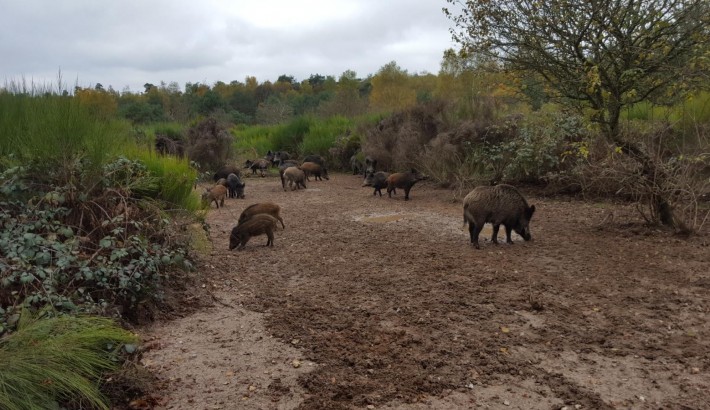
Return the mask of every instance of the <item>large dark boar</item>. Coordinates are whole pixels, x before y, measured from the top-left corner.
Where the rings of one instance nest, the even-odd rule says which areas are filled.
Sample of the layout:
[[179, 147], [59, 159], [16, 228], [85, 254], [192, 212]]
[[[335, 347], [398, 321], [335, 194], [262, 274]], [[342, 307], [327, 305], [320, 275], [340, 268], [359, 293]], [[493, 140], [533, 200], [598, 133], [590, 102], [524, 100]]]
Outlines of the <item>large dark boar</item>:
[[283, 161], [290, 160], [290, 155], [288, 152], [282, 151], [278, 151], [274, 153], [273, 159], [272, 161], [274, 166], [280, 166], [280, 165]]
[[284, 176], [288, 183], [289, 187], [292, 190], [298, 189], [300, 185], [306, 190], [305, 179], [305, 175], [304, 171], [299, 168], [295, 166], [287, 168], [284, 172]]
[[265, 156], [264, 155], [264, 159], [270, 163], [274, 164], [274, 159], [275, 153], [270, 150], [269, 150]]
[[281, 159], [279, 162], [279, 173], [282, 185], [282, 187], [285, 191], [285, 180], [284, 173], [286, 169], [293, 166], [296, 167], [300, 164], [297, 160], [285, 160]]
[[[370, 186], [374, 188], [373, 195], [374, 197], [378, 192], [381, 198], [382, 195], [381, 189], [387, 187], [387, 179], [390, 174], [385, 172], [377, 172], [375, 173], [368, 173], [363, 182], [362, 187]], [[397, 190], [393, 189], [395, 195]]]
[[493, 186], [480, 186], [471, 191], [464, 199], [463, 203], [464, 211], [464, 224], [469, 223], [470, 239], [476, 249], [480, 249], [479, 240], [479, 235], [485, 223], [493, 223], [492, 243], [498, 244], [497, 237], [500, 225], [505, 225], [507, 243], [512, 244], [511, 234], [512, 230], [522, 236], [525, 241], [529, 241], [531, 237], [529, 223], [535, 211], [535, 205], [529, 206], [524, 198], [514, 186], [503, 184]]
[[223, 207], [224, 203], [227, 193], [227, 188], [220, 184], [218, 184], [207, 190], [202, 194], [202, 201], [209, 204], [211, 207], [211, 202], [214, 201], [217, 208]]
[[223, 167], [218, 171], [214, 174], [213, 179], [215, 182], [222, 178], [227, 178], [230, 173], [233, 173], [238, 176], [241, 176], [241, 172], [239, 168], [237, 166], [231, 165], [226, 165]]
[[228, 175], [227, 179], [227, 183], [228, 193], [229, 198], [239, 198], [244, 199], [245, 197], [244, 193], [245, 183], [240, 180], [239, 176], [233, 173]]
[[302, 163], [308, 162], [312, 162], [318, 164], [322, 166], [325, 166], [325, 162], [324, 158], [318, 155], [308, 155], [303, 159]]
[[405, 200], [409, 200], [409, 193], [411, 189], [417, 182], [428, 178], [428, 177], [420, 173], [415, 169], [412, 168], [409, 172], [391, 174], [386, 180], [387, 184], [387, 191], [390, 198], [393, 191], [396, 194], [395, 188], [399, 188], [404, 189], [405, 193]]
[[277, 223], [277, 219], [270, 215], [266, 214], [257, 214], [250, 218], [246, 221], [235, 226], [232, 230], [230, 237], [229, 250], [233, 250], [234, 248], [243, 249], [251, 237], [266, 234], [268, 238], [266, 246], [273, 246], [274, 237], [273, 232], [276, 228]]
[[254, 216], [258, 214], [267, 214], [272, 216], [278, 220], [281, 224], [285, 230], [285, 226], [283, 220], [280, 216], [280, 206], [274, 203], [268, 202], [260, 203], [253, 204], [246, 208], [241, 214], [238, 220], [238, 224], [242, 224]]
[[260, 171], [260, 176], [264, 177], [266, 172], [270, 166], [271, 162], [264, 159], [258, 159], [253, 161], [248, 159], [245, 163], [245, 168], [252, 170], [252, 175], [256, 175], [257, 171]]
[[305, 162], [301, 164], [300, 168], [304, 171], [305, 175], [307, 181], [310, 181], [309, 176], [313, 175], [315, 180], [322, 180], [322, 178], [329, 180], [327, 169], [322, 165], [312, 162]]

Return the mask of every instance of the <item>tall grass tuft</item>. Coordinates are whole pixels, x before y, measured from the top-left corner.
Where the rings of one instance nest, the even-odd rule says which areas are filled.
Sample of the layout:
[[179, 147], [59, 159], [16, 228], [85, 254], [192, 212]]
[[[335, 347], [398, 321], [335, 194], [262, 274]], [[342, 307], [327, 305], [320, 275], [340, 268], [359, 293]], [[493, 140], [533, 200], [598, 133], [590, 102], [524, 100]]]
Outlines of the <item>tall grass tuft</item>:
[[196, 211], [202, 208], [200, 199], [193, 191], [193, 185], [198, 173], [194, 168], [190, 167], [188, 159], [171, 156], [164, 156], [156, 154], [154, 151], [140, 150], [136, 150], [126, 155], [142, 162], [150, 172], [152, 176], [157, 178], [158, 184], [158, 191], [156, 197], [172, 205], [174, 209], [185, 209], [189, 211]]
[[316, 121], [310, 117], [298, 117], [284, 125], [276, 126], [271, 137], [271, 141], [276, 150], [284, 150], [291, 153], [296, 152], [301, 142], [310, 131]]
[[137, 342], [135, 336], [117, 326], [109, 319], [97, 317], [72, 317], [66, 316], [44, 319], [28, 318], [29, 313], [23, 312], [17, 331], [0, 339], [0, 408], [8, 410], [26, 410], [58, 408], [60, 403], [78, 402], [85, 403], [95, 408], [108, 409], [109, 405], [94, 382], [105, 372], [115, 368], [117, 363], [111, 357], [120, 345]]
[[353, 127], [352, 121], [342, 116], [335, 116], [322, 121], [314, 122], [298, 147], [298, 151], [303, 155], [318, 154], [316, 155], [326, 156], [330, 148], [334, 146], [337, 138], [345, 134], [345, 132]]
[[257, 156], [264, 155], [268, 150], [276, 150], [271, 140], [271, 136], [274, 127], [264, 126], [254, 126], [246, 127], [242, 126], [230, 130], [235, 139], [234, 146], [235, 152], [253, 159]]
[[94, 117], [76, 98], [55, 95], [35, 96], [18, 94], [0, 93], [0, 156], [18, 164], [33, 163], [47, 172], [51, 172], [53, 168], [79, 157], [99, 177], [102, 164], [133, 143], [128, 137], [129, 133], [128, 123], [120, 121], [107, 121]]

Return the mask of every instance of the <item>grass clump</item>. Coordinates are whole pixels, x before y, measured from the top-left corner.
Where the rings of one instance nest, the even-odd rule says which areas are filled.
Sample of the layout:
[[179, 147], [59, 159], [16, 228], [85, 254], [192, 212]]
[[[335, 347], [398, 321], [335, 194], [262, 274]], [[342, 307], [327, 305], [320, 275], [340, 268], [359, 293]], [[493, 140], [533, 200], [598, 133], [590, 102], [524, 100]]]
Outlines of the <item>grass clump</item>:
[[58, 408], [61, 404], [74, 403], [101, 409], [109, 409], [109, 404], [99, 390], [97, 382], [105, 372], [116, 369], [118, 355], [123, 344], [135, 343], [137, 339], [133, 334], [117, 326], [109, 319], [97, 317], [73, 317], [65, 316], [46, 318], [32, 317], [24, 310], [21, 319], [15, 332], [0, 339], [0, 408], [8, 410], [26, 410]]

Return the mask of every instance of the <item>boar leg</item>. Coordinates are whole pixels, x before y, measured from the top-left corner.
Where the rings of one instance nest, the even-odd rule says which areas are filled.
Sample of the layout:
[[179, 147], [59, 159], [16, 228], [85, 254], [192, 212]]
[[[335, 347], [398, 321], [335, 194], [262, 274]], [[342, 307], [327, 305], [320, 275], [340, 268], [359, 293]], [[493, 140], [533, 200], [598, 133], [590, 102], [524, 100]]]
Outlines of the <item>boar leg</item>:
[[273, 231], [270, 229], [266, 231], [267, 237], [268, 237], [266, 246], [270, 246], [273, 247], [273, 242], [274, 238]]
[[512, 232], [512, 228], [511, 228], [506, 225], [505, 227], [506, 231], [506, 242], [509, 244], [513, 244], [512, 238], [511, 236]]
[[478, 239], [481, 229], [479, 226], [472, 221], [469, 221], [469, 230], [471, 242], [474, 246], [476, 249], [480, 249], [480, 245], [479, 244]]
[[411, 187], [405, 187], [405, 201], [409, 200], [409, 193], [411, 189]]
[[492, 242], [496, 244], [498, 244], [498, 234], [500, 226], [500, 224], [493, 224], [492, 237]]

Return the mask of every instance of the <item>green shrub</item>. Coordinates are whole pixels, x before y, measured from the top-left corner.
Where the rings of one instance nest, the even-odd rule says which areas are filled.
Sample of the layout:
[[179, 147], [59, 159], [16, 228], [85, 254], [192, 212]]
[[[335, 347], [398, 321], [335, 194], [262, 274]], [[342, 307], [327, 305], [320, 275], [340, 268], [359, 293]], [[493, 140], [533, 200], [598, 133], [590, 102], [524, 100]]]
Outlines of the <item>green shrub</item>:
[[352, 123], [348, 118], [337, 116], [321, 121], [314, 122], [298, 147], [298, 152], [303, 156], [313, 154], [328, 156], [330, 148], [335, 146], [336, 140], [352, 127]]
[[286, 151], [292, 154], [298, 152], [299, 146], [309, 132], [314, 124], [315, 120], [310, 117], [303, 116], [295, 118], [286, 124], [277, 126], [274, 127], [271, 136], [271, 144], [274, 150], [281, 150]]
[[[32, 190], [32, 182], [24, 168], [11, 168], [0, 175], [0, 309], [0, 333], [12, 325], [11, 318], [20, 307], [35, 307], [48, 304], [65, 311], [103, 312], [115, 306], [128, 315], [139, 301], [160, 297], [157, 291], [168, 266], [190, 267], [184, 247], [160, 200], [161, 179], [155, 177], [141, 163], [121, 158], [104, 166], [102, 181], [94, 188], [77, 190], [83, 181], [73, 181], [73, 185], [55, 186], [45, 191]], [[77, 163], [76, 175], [81, 175], [81, 164]]]
[[74, 98], [52, 95], [38, 97], [0, 93], [0, 157], [9, 158], [16, 164], [26, 164], [33, 163], [42, 172], [53, 174], [65, 163], [73, 158], [80, 157], [86, 166], [85, 172], [93, 172], [99, 177], [101, 166], [110, 158], [114, 157], [127, 147], [134, 145], [133, 141], [129, 139], [130, 128], [128, 123], [120, 121], [105, 121], [94, 116]]
[[61, 404], [82, 403], [93, 408], [108, 409], [109, 405], [100, 392], [97, 383], [103, 373], [115, 368], [119, 362], [117, 355], [124, 344], [134, 343], [138, 340], [134, 335], [116, 326], [111, 320], [97, 317], [70, 317], [66, 316], [41, 319], [29, 317], [28, 312], [23, 311], [16, 332], [0, 338], [0, 408], [8, 410], [25, 410], [59, 408]]
[[164, 201], [169, 205], [169, 209], [184, 209], [190, 211], [196, 211], [201, 209], [201, 201], [197, 194], [193, 192], [193, 186], [194, 182], [198, 176], [196, 170], [190, 166], [189, 161], [185, 158], [179, 158], [171, 156], [164, 156], [158, 155], [151, 151], [142, 150], [138, 150], [129, 156], [138, 160], [142, 163], [153, 177], [157, 179], [157, 189], [152, 197], [159, 200]]
[[239, 126], [232, 129], [231, 133], [234, 137], [234, 149], [237, 154], [253, 159], [259, 156], [263, 156], [267, 151], [276, 149], [272, 141], [271, 136], [275, 127], [263, 126]]

